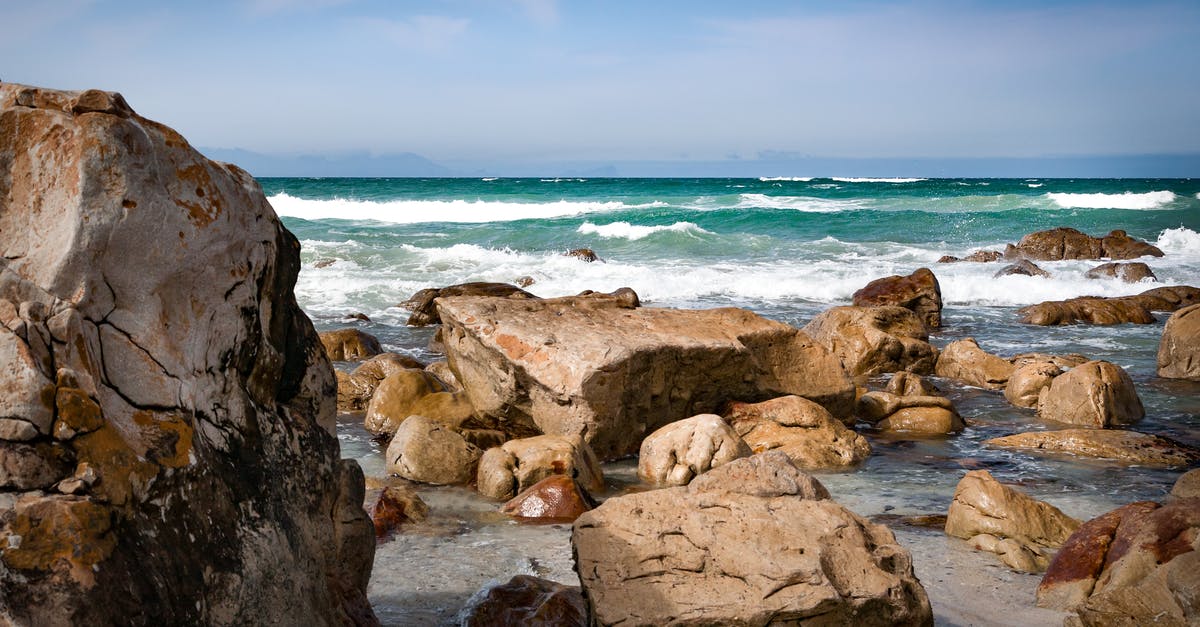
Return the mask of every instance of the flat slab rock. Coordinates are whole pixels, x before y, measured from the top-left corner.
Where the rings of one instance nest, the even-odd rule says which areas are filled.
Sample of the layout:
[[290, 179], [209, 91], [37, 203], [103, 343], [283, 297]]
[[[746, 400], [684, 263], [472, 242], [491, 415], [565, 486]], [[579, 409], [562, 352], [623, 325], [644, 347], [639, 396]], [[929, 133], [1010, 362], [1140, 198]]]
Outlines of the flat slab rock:
[[619, 299], [602, 294], [544, 300], [519, 300], [481, 297], [439, 298], [436, 302], [442, 319], [447, 358], [478, 414], [511, 434], [583, 435], [601, 459], [636, 453], [645, 435], [670, 422], [703, 413], [713, 413], [729, 400], [756, 401], [791, 394], [817, 401], [836, 415], [848, 415], [853, 408], [854, 389], [835, 356], [796, 328], [735, 308], [700, 310], [631, 307]]

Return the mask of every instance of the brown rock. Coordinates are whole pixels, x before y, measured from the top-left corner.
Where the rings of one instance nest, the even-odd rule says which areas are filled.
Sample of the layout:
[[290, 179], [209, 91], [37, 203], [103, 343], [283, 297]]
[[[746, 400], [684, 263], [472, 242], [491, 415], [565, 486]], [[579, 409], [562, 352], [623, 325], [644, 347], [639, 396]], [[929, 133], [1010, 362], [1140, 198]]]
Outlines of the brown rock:
[[997, 261], [1003, 257], [1003, 253], [996, 251], [979, 250], [974, 252], [963, 258], [948, 256], [944, 256], [938, 260], [938, 263], [965, 262], [982, 262], [984, 263]]
[[1063, 373], [1062, 368], [1050, 361], [1029, 361], [1014, 369], [1004, 389], [1006, 399], [1015, 406], [1029, 408], [1035, 408], [1042, 390], [1050, 385], [1054, 378]]
[[416, 491], [410, 487], [388, 486], [383, 489], [370, 511], [370, 515], [374, 525], [377, 539], [386, 537], [403, 524], [422, 521], [428, 516], [428, 507], [420, 498]]
[[1140, 262], [1132, 262], [1126, 263], [1110, 262], [1091, 269], [1085, 273], [1085, 277], [1091, 279], [1118, 278], [1127, 283], [1135, 283], [1147, 278], [1157, 282], [1157, 278], [1147, 264]]
[[446, 361], [436, 361], [425, 367], [425, 370], [436, 377], [448, 391], [455, 392], [463, 391], [463, 387]]
[[886, 392], [875, 391], [864, 394], [858, 401], [857, 412], [858, 417], [883, 431], [892, 432], [905, 432], [924, 435], [941, 435], [962, 431], [965, 425], [950, 400], [944, 397], [915, 395], [900, 396]]
[[1055, 431], [1042, 431], [1028, 432], [986, 440], [985, 445], [1023, 450], [1031, 452], [1063, 453], [1145, 466], [1162, 466], [1171, 467], [1186, 466], [1200, 461], [1200, 451], [1164, 437], [1123, 430], [1093, 429], [1064, 429]]
[[[830, 500], [804, 495], [804, 486], [814, 483], [777, 452], [736, 460], [700, 476], [687, 487], [675, 487], [612, 498], [575, 521], [572, 538], [578, 571], [593, 624], [727, 624], [760, 625], [775, 621], [818, 621], [824, 624], [859, 624], [932, 625], [932, 614], [926, 594], [912, 573], [911, 558], [885, 526], [872, 524]], [[748, 470], [769, 460], [770, 469]]]
[[389, 471], [412, 481], [443, 485], [466, 484], [473, 478], [482, 452], [450, 428], [423, 416], [413, 415], [404, 420], [397, 429], [386, 451], [385, 458]]
[[899, 396], [944, 396], [938, 388], [923, 377], [914, 373], [901, 371], [894, 374], [885, 388], [886, 392]]
[[1129, 425], [1140, 421], [1145, 415], [1143, 406], [1130, 377], [1121, 367], [1106, 361], [1091, 361], [1076, 367], [1052, 380], [1051, 384], [1040, 393], [1037, 410], [1041, 418], [1062, 423], [1094, 428], [1106, 428], [1119, 425]]
[[375, 337], [356, 328], [345, 328], [320, 334], [320, 340], [329, 358], [334, 361], [357, 361], [376, 356], [383, 352], [379, 342]]
[[1167, 321], [1163, 331], [1157, 356], [1157, 373], [1159, 377], [1200, 381], [1200, 305], [1194, 305], [1175, 311]]
[[941, 324], [942, 299], [937, 278], [928, 268], [920, 268], [907, 276], [892, 276], [874, 280], [853, 294], [853, 305], [860, 307], [883, 306], [887, 305], [904, 307], [914, 312], [928, 328], [939, 328]]
[[1187, 472], [1180, 476], [1173, 486], [1170, 495], [1175, 498], [1195, 498], [1200, 497], [1200, 467]]
[[1006, 266], [994, 274], [994, 278], [998, 278], [1004, 276], [1015, 275], [1037, 277], [1051, 277], [1050, 273], [1044, 270], [1035, 264], [1025, 259], [1021, 259], [1015, 263]]
[[870, 455], [870, 445], [864, 437], [843, 425], [818, 404], [798, 396], [786, 396], [755, 404], [732, 403], [726, 416], [734, 431], [753, 453], [776, 450], [784, 453], [799, 467], [812, 469], [827, 468], [841, 468], [858, 464]]
[[370, 432], [377, 435], [391, 435], [408, 416], [419, 413], [418, 407], [426, 397], [443, 391], [440, 384], [434, 376], [420, 369], [402, 369], [391, 374], [379, 382], [368, 404], [364, 424], [365, 428]]
[[618, 293], [542, 300], [514, 300], [495, 298], [442, 298], [437, 301], [444, 327], [448, 360], [482, 419], [517, 437], [538, 434], [583, 435], [599, 456], [609, 458], [636, 452], [646, 434], [674, 420], [715, 411], [730, 399], [757, 400], [791, 393], [809, 398], [844, 416], [851, 411], [854, 388], [835, 357], [799, 330], [740, 309], [688, 310], [628, 307], [628, 299]]
[[477, 488], [481, 494], [498, 500], [509, 499], [547, 477], [562, 474], [576, 479], [585, 490], [598, 493], [604, 491], [604, 479], [596, 456], [580, 436], [558, 436], [546, 435], [509, 441], [498, 447], [487, 450], [480, 461], [477, 479]]
[[314, 263], [314, 268], [319, 269], [323, 268], [328, 267], [336, 263], [337, 259], [329, 258], [319, 260]]
[[528, 287], [537, 282], [533, 277], [526, 275], [519, 277], [513, 282], [518, 286], [522, 288]]
[[1116, 260], [1127, 259], [1133, 259], [1145, 256], [1162, 257], [1163, 253], [1159, 248], [1131, 237], [1124, 230], [1114, 230], [1102, 238], [1103, 256]]
[[587, 608], [581, 590], [578, 586], [566, 586], [555, 582], [526, 575], [516, 575], [509, 582], [489, 588], [485, 594], [472, 597], [474, 602], [465, 609], [462, 625], [466, 627], [588, 627]]
[[996, 390], [1003, 389], [1014, 370], [1013, 364], [1009, 361], [983, 351], [978, 345], [974, 338], [967, 338], [949, 343], [938, 355], [935, 372], [939, 376], [958, 380], [969, 385]]
[[[751, 449], [721, 417], [713, 414], [703, 414], [665, 425], [648, 436], [642, 443], [638, 457], [638, 477], [646, 482], [659, 485], [687, 485], [694, 477], [740, 457], [746, 457], [752, 454]], [[823, 412], [828, 412], [816, 405]]]
[[922, 321], [910, 310], [900, 307], [843, 307], [832, 307], [820, 314], [802, 329], [813, 338], [838, 356], [849, 376], [872, 375], [903, 370], [924, 374], [931, 373], [938, 353], [928, 342], [928, 334]]
[[572, 249], [565, 253], [565, 256], [574, 257], [589, 263], [594, 262], [599, 260], [602, 261], [592, 249], [588, 248], [580, 248], [578, 249]]
[[975, 470], [967, 473], [957, 486], [948, 514], [945, 529], [948, 535], [974, 541], [978, 549], [998, 553], [1006, 564], [1015, 569], [1030, 572], [1042, 572], [1049, 562], [1050, 549], [1059, 547], [1081, 523], [1051, 505], [1034, 499], [996, 481], [986, 470]]
[[1005, 250], [1005, 257], [1011, 259], [1027, 258], [1037, 260], [1096, 259], [1107, 257], [1113, 259], [1131, 259], [1147, 255], [1159, 257], [1163, 256], [1162, 251], [1153, 246], [1130, 237], [1124, 231], [1115, 230], [1102, 238], [1089, 236], [1075, 229], [1062, 227], [1028, 234], [1015, 246], [1011, 245]]
[[579, 484], [576, 480], [566, 475], [559, 474], [549, 476], [528, 487], [502, 506], [501, 512], [525, 522], [555, 523], [572, 522], [585, 512], [594, 508], [596, 503]]
[[406, 369], [420, 369], [424, 366], [417, 360], [411, 357], [394, 353], [383, 353], [366, 360], [351, 373], [337, 372], [338, 388], [338, 410], [343, 411], [358, 411], [366, 409], [381, 381], [394, 372]]
[[538, 299], [534, 295], [516, 286], [504, 283], [473, 282], [438, 288], [428, 288], [419, 291], [398, 306], [413, 312], [407, 322], [408, 326], [423, 326], [442, 323], [434, 301], [440, 297], [465, 296], [487, 296], [518, 299]]
[[1021, 308], [1017, 312], [1024, 323], [1040, 325], [1057, 325], [1083, 323], [1107, 325], [1127, 323], [1148, 324], [1155, 322], [1153, 311], [1171, 312], [1200, 302], [1200, 289], [1187, 286], [1172, 286], [1152, 289], [1135, 296], [1105, 298], [1101, 297], [1083, 297], [1062, 301], [1049, 301]]
[[1159, 312], [1174, 312], [1192, 305], [1200, 304], [1200, 288], [1188, 286], [1166, 286], [1148, 290], [1136, 296], [1122, 297], [1136, 303], [1150, 311]]

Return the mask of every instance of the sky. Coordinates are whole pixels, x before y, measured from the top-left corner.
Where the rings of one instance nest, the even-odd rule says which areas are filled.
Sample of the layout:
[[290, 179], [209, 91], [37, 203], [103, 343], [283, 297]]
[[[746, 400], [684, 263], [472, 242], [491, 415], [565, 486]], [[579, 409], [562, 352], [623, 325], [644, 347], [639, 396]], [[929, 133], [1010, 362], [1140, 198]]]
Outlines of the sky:
[[690, 1], [442, 0], [438, 1], [276, 0], [185, 2], [83, 0], [0, 0], [0, 80], [72, 89], [99, 88], [120, 91], [138, 112], [178, 129], [196, 146], [278, 155], [416, 154], [439, 163], [460, 164], [637, 161], [733, 162], [750, 160], [1023, 158], [1200, 153], [1200, 2], [1046, 2]]

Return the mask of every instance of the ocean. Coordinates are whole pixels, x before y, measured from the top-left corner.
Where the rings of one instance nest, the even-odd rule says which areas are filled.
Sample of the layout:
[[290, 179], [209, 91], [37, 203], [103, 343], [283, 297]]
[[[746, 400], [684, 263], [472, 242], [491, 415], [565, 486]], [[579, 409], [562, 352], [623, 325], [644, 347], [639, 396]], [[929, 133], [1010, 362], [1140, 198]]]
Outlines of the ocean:
[[[1023, 352], [1077, 353], [1118, 363], [1131, 373], [1148, 414], [1135, 428], [1200, 447], [1200, 384], [1156, 378], [1155, 357], [1165, 315], [1152, 325], [1033, 327], [1017, 322], [1018, 306], [1079, 296], [1135, 294], [1159, 285], [1200, 284], [1200, 179], [960, 179], [795, 177], [746, 179], [586, 179], [582, 178], [334, 179], [267, 178], [260, 181], [271, 203], [303, 245], [297, 298], [321, 331], [354, 324], [379, 337], [387, 349], [436, 360], [426, 347], [433, 330], [405, 327], [408, 312], [394, 307], [419, 289], [465, 282], [534, 280], [527, 290], [546, 297], [631, 286], [648, 306], [688, 307], [739, 306], [800, 327], [830, 305], [848, 304], [853, 292], [873, 279], [929, 266], [939, 279], [945, 304], [944, 327], [930, 337], [935, 346], [973, 336], [986, 351], [1006, 356]], [[938, 380], [969, 424], [964, 434], [913, 440], [872, 437], [873, 455], [855, 471], [819, 475], [837, 500], [862, 515], [946, 513], [955, 485], [968, 468], [981, 468], [1082, 520], [1137, 499], [1161, 500], [1180, 472], [989, 449], [981, 444], [987, 438], [1046, 427], [1032, 411], [1013, 407], [998, 393]], [[417, 532], [380, 545], [370, 595], [382, 619], [393, 624], [448, 622], [470, 594], [488, 581], [526, 572], [572, 583], [568, 528], [522, 528], [494, 514], [495, 506], [458, 487], [425, 489], [438, 532]], [[937, 531], [899, 528], [896, 534], [911, 551], [941, 623], [1057, 623], [1061, 617], [1028, 609], [1037, 578], [1008, 572], [989, 554], [976, 553]], [[1163, 249], [1165, 257], [1145, 259], [1161, 282], [1132, 284], [1083, 276], [1100, 261], [1038, 262], [1052, 277], [994, 276], [1004, 263], [936, 263], [940, 256], [1002, 249], [1027, 233], [1064, 225], [1098, 236], [1120, 228]], [[357, 457], [369, 476], [385, 475], [382, 452], [351, 415], [338, 421], [344, 456]], [[605, 468], [616, 486], [633, 483], [632, 463], [624, 460]], [[587, 263], [562, 253], [578, 247], [592, 248], [603, 261]], [[349, 313], [365, 313], [370, 322], [346, 322]]]

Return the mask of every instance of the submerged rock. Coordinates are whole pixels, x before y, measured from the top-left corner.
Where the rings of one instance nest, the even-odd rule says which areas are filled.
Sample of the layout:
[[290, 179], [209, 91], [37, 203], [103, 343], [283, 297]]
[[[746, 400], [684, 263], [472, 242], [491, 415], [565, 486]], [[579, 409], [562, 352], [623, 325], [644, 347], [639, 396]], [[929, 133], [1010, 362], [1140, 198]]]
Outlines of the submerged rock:
[[859, 307], [882, 306], [887, 305], [904, 307], [914, 312], [928, 328], [939, 328], [941, 324], [942, 299], [939, 284], [935, 275], [927, 268], [920, 268], [907, 276], [892, 276], [874, 280], [853, 294], [853, 305]]
[[1143, 466], [1163, 466], [1170, 467], [1187, 466], [1200, 461], [1200, 451], [1164, 437], [1125, 430], [1095, 429], [1062, 429], [1064, 430], [1028, 432], [986, 440], [984, 445], [1022, 450], [1034, 453], [1061, 453], [1108, 460]]
[[942, 257], [938, 259], [937, 263], [972, 262], [979, 262], [984, 263], [997, 261], [1003, 257], [1002, 253], [998, 251], [979, 250], [973, 252], [965, 257], [961, 258], [948, 255]]
[[597, 261], [603, 261], [591, 248], [579, 248], [570, 250], [564, 254], [564, 256], [573, 257], [589, 263]]
[[713, 414], [703, 414], [665, 425], [646, 437], [641, 446], [638, 458], [638, 477], [646, 482], [659, 485], [686, 485], [695, 477], [715, 467], [752, 454], [751, 449], [721, 417]]
[[1132, 259], [1143, 256], [1163, 257], [1162, 251], [1156, 247], [1145, 242], [1131, 238], [1124, 230], [1115, 230], [1102, 237], [1089, 236], [1073, 228], [1060, 227], [1054, 229], [1032, 233], [1024, 236], [1016, 246], [1009, 244], [1005, 251], [1005, 257], [1011, 259], [1057, 260], [1110, 258], [1115, 260]]
[[1085, 277], [1090, 279], [1117, 278], [1127, 283], [1135, 283], [1148, 278], [1152, 281], [1157, 281], [1157, 278], [1148, 265], [1142, 262], [1131, 262], [1127, 263], [1111, 262], [1090, 269], [1085, 273]]
[[0, 444], [5, 489], [0, 504], [0, 624], [248, 624], [269, 620], [293, 624], [374, 624], [365, 593], [374, 551], [373, 529], [363, 509], [363, 475], [355, 462], [341, 459], [334, 431], [335, 376], [312, 324], [295, 303], [293, 288], [300, 265], [299, 243], [281, 224], [254, 179], [240, 168], [204, 159], [176, 131], [136, 115], [119, 94], [99, 91], [68, 92], [0, 83], [0, 379], [0, 417], [7, 419], [6, 435], [29, 440]]
[[837, 356], [850, 376], [871, 375], [901, 371], [908, 371], [924, 374], [932, 373], [938, 352], [928, 342], [928, 333], [923, 322], [911, 311], [902, 307], [889, 306], [877, 307], [841, 307], [831, 308], [821, 313], [802, 329]]
[[1145, 412], [1132, 380], [1123, 368], [1106, 361], [1090, 361], [1054, 378], [1048, 387], [1040, 392], [1037, 410], [1041, 418], [1067, 424], [1096, 428], [1106, 428], [1114, 426], [1134, 424], [1144, 418]]
[[1157, 355], [1157, 373], [1159, 377], [1200, 381], [1200, 305], [1193, 305], [1177, 311], [1168, 319], [1164, 327]]

